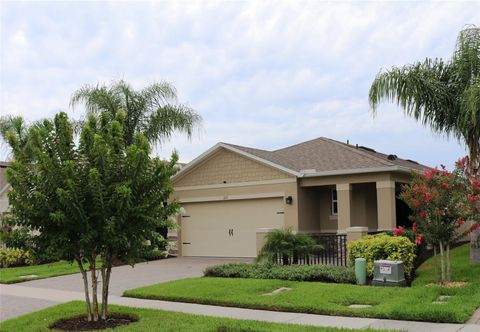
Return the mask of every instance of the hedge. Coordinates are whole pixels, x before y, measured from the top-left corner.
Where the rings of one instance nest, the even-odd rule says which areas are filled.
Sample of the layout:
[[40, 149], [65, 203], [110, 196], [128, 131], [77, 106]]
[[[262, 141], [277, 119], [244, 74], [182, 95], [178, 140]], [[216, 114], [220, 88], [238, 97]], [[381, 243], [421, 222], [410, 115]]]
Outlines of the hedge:
[[414, 263], [416, 255], [416, 245], [406, 237], [395, 236], [391, 236], [382, 232], [381, 234], [371, 235], [365, 237], [359, 240], [350, 242], [348, 245], [349, 253], [349, 263], [354, 266], [355, 258], [365, 258], [367, 262], [367, 272], [369, 276], [373, 276], [375, 260], [396, 260], [404, 262], [405, 277], [410, 278], [414, 268]]
[[240, 278], [265, 279], [276, 279], [296, 281], [315, 281], [337, 283], [344, 283], [355, 284], [356, 280], [353, 268], [325, 265], [286, 265], [264, 264], [232, 263], [219, 265], [211, 266], [204, 271], [204, 276], [209, 277]]
[[27, 251], [22, 249], [12, 248], [2, 248], [0, 251], [0, 267], [3, 268], [12, 266], [33, 265], [33, 260], [31, 254]]

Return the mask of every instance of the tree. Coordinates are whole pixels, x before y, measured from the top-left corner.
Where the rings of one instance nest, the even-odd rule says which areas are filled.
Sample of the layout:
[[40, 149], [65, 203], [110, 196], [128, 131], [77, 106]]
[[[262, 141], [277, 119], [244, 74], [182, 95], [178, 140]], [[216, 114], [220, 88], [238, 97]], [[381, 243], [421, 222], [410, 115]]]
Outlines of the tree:
[[[404, 109], [406, 114], [431, 127], [434, 132], [447, 134], [453, 136], [465, 144], [469, 151], [469, 155], [466, 161], [468, 175], [480, 180], [480, 29], [475, 26], [469, 26], [459, 33], [454, 53], [449, 62], [441, 59], [430, 59], [401, 67], [394, 67], [389, 70], [380, 72], [372, 83], [369, 94], [369, 99], [372, 111], [375, 113], [380, 102], [384, 100], [389, 100], [395, 102]], [[480, 265], [480, 259], [472, 262]], [[477, 250], [472, 244], [472, 250]], [[480, 257], [479, 253], [474, 257]]]
[[98, 115], [105, 111], [111, 119], [115, 118], [117, 111], [122, 110], [126, 113], [125, 124], [125, 144], [130, 145], [136, 132], [141, 132], [151, 144], [161, 142], [171, 137], [174, 131], [185, 133], [191, 137], [195, 128], [201, 124], [201, 118], [191, 107], [178, 103], [176, 89], [166, 82], [154, 83], [140, 90], [135, 90], [124, 81], [113, 82], [110, 86], [102, 85], [91, 86], [87, 85], [72, 93], [70, 104], [73, 108], [82, 103], [87, 111]]
[[441, 276], [441, 282], [451, 282], [450, 255], [450, 245], [465, 235], [460, 231], [460, 227], [465, 221], [465, 217], [468, 213], [466, 202], [466, 196], [465, 179], [462, 173], [458, 171], [452, 172], [448, 172], [443, 166], [441, 170], [436, 168], [426, 170], [424, 174], [412, 173], [413, 178], [411, 183], [403, 186], [403, 191], [399, 196], [412, 210], [411, 220], [415, 223], [418, 232], [422, 233], [422, 237], [429, 244], [439, 249], [440, 254]]
[[[128, 119], [125, 112], [119, 110], [112, 112], [90, 113], [81, 128], [80, 138], [78, 144], [74, 138], [73, 126], [65, 113], [58, 113], [53, 120], [45, 120], [30, 127], [25, 139], [29, 154], [16, 147], [15, 132], [7, 131], [5, 136], [12, 147], [14, 159], [6, 174], [12, 188], [8, 195], [17, 224], [35, 232], [34, 242], [56, 253], [62, 259], [77, 263], [83, 278], [87, 318], [94, 321], [107, 319], [109, 285], [113, 263], [118, 260], [133, 263], [149, 243], [155, 242], [160, 235], [156, 232], [160, 224], [175, 215], [180, 207], [175, 201], [165, 204], [173, 190], [170, 178], [175, 174], [176, 154], [168, 161], [150, 157], [150, 144], [142, 133], [136, 132], [132, 135], [130, 143], [126, 143]], [[101, 275], [101, 313], [97, 296], [98, 279]], [[89, 286], [88, 273], [92, 278]]]

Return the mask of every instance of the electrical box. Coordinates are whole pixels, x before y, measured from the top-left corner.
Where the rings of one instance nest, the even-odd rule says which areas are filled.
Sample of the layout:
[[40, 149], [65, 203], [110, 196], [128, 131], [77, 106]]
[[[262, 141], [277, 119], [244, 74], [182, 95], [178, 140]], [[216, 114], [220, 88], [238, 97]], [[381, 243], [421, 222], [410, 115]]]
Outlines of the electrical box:
[[382, 286], [405, 287], [406, 283], [404, 272], [404, 265], [403, 261], [379, 260], [374, 262], [374, 275], [372, 285], [377, 286]]

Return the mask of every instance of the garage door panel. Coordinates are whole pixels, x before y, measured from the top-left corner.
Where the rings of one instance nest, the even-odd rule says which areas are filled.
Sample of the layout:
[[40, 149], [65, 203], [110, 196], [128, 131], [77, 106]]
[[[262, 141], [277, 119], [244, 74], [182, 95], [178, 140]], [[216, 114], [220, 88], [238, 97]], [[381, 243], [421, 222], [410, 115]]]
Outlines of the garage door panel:
[[284, 226], [283, 203], [283, 198], [270, 198], [265, 199], [196, 203], [189, 203], [184, 205], [186, 218], [182, 218], [182, 255], [187, 256], [239, 257], [256, 257], [256, 228], [280, 228]]

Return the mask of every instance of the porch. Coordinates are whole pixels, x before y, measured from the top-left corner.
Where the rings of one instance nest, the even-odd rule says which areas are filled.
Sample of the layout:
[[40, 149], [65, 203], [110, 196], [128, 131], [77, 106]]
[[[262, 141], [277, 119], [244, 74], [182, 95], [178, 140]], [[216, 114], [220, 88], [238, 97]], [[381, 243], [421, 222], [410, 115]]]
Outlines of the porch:
[[318, 179], [303, 179], [298, 188], [298, 228], [300, 232], [319, 234], [346, 234], [348, 229], [352, 227], [360, 227], [368, 229], [368, 233], [373, 233], [391, 230], [400, 225], [408, 227], [410, 223], [408, 216], [410, 212], [408, 208], [398, 197], [401, 190], [401, 184], [407, 182], [403, 178], [400, 182], [394, 179], [388, 178], [375, 181], [363, 182], [359, 181], [330, 183], [318, 183]]

